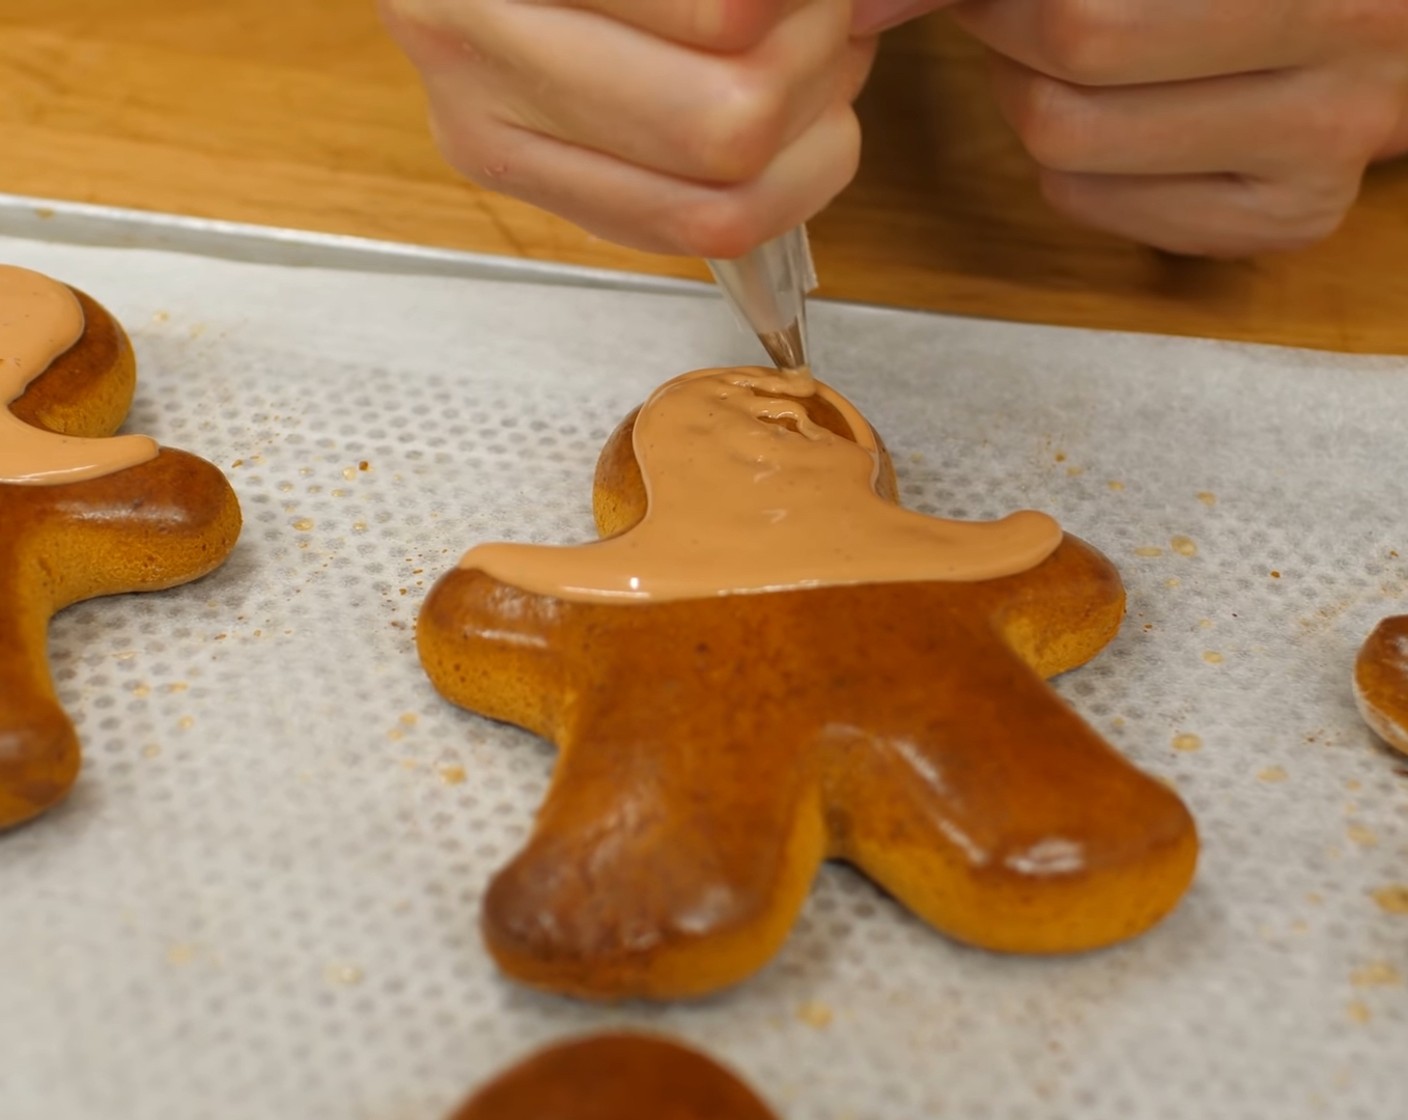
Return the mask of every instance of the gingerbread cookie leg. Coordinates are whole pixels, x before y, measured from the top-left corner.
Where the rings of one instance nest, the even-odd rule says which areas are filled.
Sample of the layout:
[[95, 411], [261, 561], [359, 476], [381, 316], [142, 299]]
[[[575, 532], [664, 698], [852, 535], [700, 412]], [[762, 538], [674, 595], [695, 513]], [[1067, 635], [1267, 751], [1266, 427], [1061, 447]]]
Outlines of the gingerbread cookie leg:
[[0, 407], [0, 526], [0, 681], [0, 829], [21, 823], [55, 804], [68, 792], [79, 770], [79, 746], [72, 726], [58, 704], [47, 663], [47, 626], [53, 614], [69, 604], [101, 595], [166, 588], [202, 576], [220, 564], [232, 548], [240, 528], [239, 504], [221, 472], [203, 460], [135, 438], [101, 439], [119, 425], [130, 401], [133, 379], [132, 353], [120, 328], [97, 303], [23, 270], [0, 269], [0, 290], [21, 304], [26, 291], [40, 293], [40, 310], [77, 308], [81, 338], [41, 364], [34, 362], [33, 329], [45, 316], [34, 314], [0, 322], [0, 388], [8, 388]]
[[1408, 615], [1386, 619], [1374, 630], [1361, 649], [1356, 662], [1354, 684], [1356, 700], [1363, 717], [1373, 730], [1392, 747], [1408, 754]]
[[[435, 588], [421, 615], [419, 637], [431, 677], [461, 699], [472, 691], [478, 707], [523, 723], [526, 712], [492, 704], [508, 680], [524, 680], [524, 651], [546, 649], [550, 632], [565, 622], [586, 654], [555, 667], [564, 700], [539, 724], [563, 749], [528, 846], [490, 883], [482, 921], [488, 946], [506, 972], [540, 986], [584, 996], [608, 994], [695, 995], [734, 983], [754, 971], [778, 949], [804, 900], [826, 847], [810, 722], [795, 720], [785, 676], [769, 676], [760, 658], [739, 655], [749, 642], [771, 648], [767, 636], [750, 632], [748, 625], [711, 633], [707, 643], [689, 638], [691, 621], [678, 611], [584, 612], [572, 609], [570, 621], [541, 602], [495, 585], [479, 572], [457, 571]], [[503, 677], [455, 678], [470, 664], [497, 667]], [[446, 662], [435, 652], [448, 647], [468, 653]]]
[[[1192, 878], [1198, 851], [1193, 819], [1174, 792], [1141, 772], [1108, 746], [1008, 645], [995, 628], [977, 631], [954, 612], [935, 611], [887, 640], [928, 661], [930, 674], [921, 686], [907, 673], [881, 683], [886, 699], [859, 719], [824, 730], [833, 853], [857, 866], [937, 929], [969, 944], [1004, 952], [1051, 953], [1093, 949], [1130, 938], [1151, 927], [1178, 903]], [[944, 663], [956, 631], [961, 636], [962, 664]], [[943, 641], [924, 642], [924, 630], [945, 632]], [[1049, 564], [1073, 559], [1058, 553]]]
[[[418, 643], [426, 670], [442, 691], [486, 715], [527, 726], [564, 746], [552, 788], [528, 847], [491, 883], [482, 920], [488, 946], [507, 972], [536, 984], [581, 995], [693, 994], [735, 982], [768, 958], [784, 935], [822, 853], [815, 810], [802, 815], [812, 827], [792, 836], [787, 823], [816, 784], [806, 773], [785, 774], [774, 784], [773, 770], [739, 755], [744, 733], [729, 741], [730, 722], [748, 709], [719, 712], [720, 691], [707, 688], [708, 669], [700, 664], [643, 666], [614, 660], [610, 652], [621, 640], [609, 615], [600, 630], [566, 605], [504, 587], [479, 573], [460, 570], [445, 577], [430, 594], [418, 622]], [[590, 653], [579, 657], [553, 638], [569, 617], [586, 623], [575, 639]], [[735, 809], [729, 794], [717, 795], [718, 771], [750, 800]], [[704, 736], [677, 750], [684, 719]], [[684, 820], [674, 808], [681, 800], [692, 808]], [[632, 684], [636, 692], [626, 702], [618, 690]], [[728, 849], [718, 843], [719, 834], [735, 838]], [[680, 645], [686, 660], [699, 655]], [[720, 646], [726, 665], [733, 655]]]

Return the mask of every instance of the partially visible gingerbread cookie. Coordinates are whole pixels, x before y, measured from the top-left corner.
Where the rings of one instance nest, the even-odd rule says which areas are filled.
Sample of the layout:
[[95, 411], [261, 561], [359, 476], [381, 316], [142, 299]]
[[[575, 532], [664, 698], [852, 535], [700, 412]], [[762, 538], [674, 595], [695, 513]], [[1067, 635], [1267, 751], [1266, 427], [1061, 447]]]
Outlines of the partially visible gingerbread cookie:
[[1373, 632], [1362, 647], [1357, 659], [1354, 678], [1355, 697], [1362, 715], [1371, 728], [1392, 747], [1408, 754], [1408, 615], [1386, 618]]
[[73, 726], [58, 704], [47, 661], [47, 626], [52, 615], [69, 604], [102, 595], [167, 588], [203, 576], [224, 561], [239, 534], [241, 518], [236, 497], [222, 473], [210, 463], [139, 436], [110, 437], [126, 416], [135, 387], [135, 360], [121, 326], [89, 296], [29, 270], [0, 266], [0, 527], [0, 796], [0, 829], [24, 822], [65, 797], [80, 768], [80, 750]]
[[504, 1072], [479, 1090], [453, 1114], [452, 1120], [777, 1120], [775, 1114], [736, 1076], [705, 1055], [663, 1037], [630, 1033], [611, 1033], [568, 1041], [545, 1048]]
[[938, 930], [973, 944], [1010, 953], [1086, 951], [1140, 934], [1172, 910], [1191, 880], [1198, 848], [1193, 820], [1177, 795], [1118, 755], [1042, 681], [1091, 659], [1117, 632], [1125, 600], [1118, 574], [1106, 558], [1035, 512], [986, 523], [951, 522], [900, 509], [888, 456], [857, 410], [829, 388], [803, 398], [767, 370], [692, 373], [665, 385], [609, 439], [598, 464], [594, 503], [603, 541], [575, 548], [481, 545], [433, 587], [418, 621], [419, 655], [434, 684], [451, 701], [549, 737], [561, 748], [552, 784], [527, 845], [488, 887], [481, 921], [490, 952], [510, 976], [574, 996], [669, 998], [705, 994], [744, 979], [768, 961], [785, 939], [823, 858], [850, 861]]

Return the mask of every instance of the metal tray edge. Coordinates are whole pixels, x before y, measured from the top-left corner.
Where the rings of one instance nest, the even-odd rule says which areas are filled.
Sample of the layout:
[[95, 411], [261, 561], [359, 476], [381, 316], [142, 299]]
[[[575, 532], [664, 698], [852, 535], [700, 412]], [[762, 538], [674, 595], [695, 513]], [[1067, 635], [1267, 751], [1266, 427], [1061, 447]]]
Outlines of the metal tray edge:
[[351, 236], [4, 193], [0, 191], [0, 235], [81, 245], [165, 250], [253, 263], [410, 275], [430, 275], [634, 291], [660, 294], [712, 296], [713, 286], [701, 282], [535, 260], [444, 249]]

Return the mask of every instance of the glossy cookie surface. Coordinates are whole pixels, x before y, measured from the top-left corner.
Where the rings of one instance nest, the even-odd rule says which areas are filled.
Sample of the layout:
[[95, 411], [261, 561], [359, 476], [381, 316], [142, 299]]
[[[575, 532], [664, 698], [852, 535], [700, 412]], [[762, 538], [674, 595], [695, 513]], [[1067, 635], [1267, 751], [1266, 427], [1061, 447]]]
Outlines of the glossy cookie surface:
[[[868, 583], [622, 604], [543, 594], [466, 565], [442, 577], [423, 607], [418, 636], [422, 662], [439, 690], [456, 703], [548, 736], [561, 750], [552, 785], [525, 848], [493, 881], [484, 900], [483, 927], [489, 948], [506, 973], [531, 984], [586, 997], [673, 997], [705, 994], [741, 980], [768, 962], [788, 934], [822, 859], [841, 858], [858, 867], [936, 929], [963, 941], [1003, 952], [1048, 953], [1092, 949], [1139, 934], [1173, 908], [1191, 880], [1198, 850], [1194, 825], [1180, 798], [1108, 747], [1042, 680], [1093, 658], [1118, 630], [1125, 596], [1115, 568], [1092, 547], [1068, 535], [1031, 569], [989, 580]], [[594, 502], [602, 535], [627, 534], [647, 513], [647, 489], [632, 441], [633, 415], [611, 436], [599, 462]], [[893, 476], [885, 459], [876, 474], [876, 490], [893, 502]]]

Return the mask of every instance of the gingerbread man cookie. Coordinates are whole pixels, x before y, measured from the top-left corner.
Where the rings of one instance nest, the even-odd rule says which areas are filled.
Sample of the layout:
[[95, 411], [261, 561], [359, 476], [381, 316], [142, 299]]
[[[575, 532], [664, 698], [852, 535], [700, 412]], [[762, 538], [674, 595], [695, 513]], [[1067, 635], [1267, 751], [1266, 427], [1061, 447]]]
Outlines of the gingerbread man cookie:
[[218, 566], [229, 553], [241, 528], [237, 499], [220, 471], [207, 462], [138, 436], [110, 437], [126, 416], [135, 386], [135, 361], [125, 332], [102, 307], [82, 293], [28, 270], [0, 265], [0, 527], [0, 794], [0, 830], [34, 817], [64, 798], [77, 776], [81, 757], [74, 729], [58, 703], [47, 663], [47, 625], [53, 614], [69, 604], [102, 595], [167, 588], [197, 578]]
[[453, 702], [551, 738], [561, 749], [551, 787], [528, 844], [488, 887], [481, 923], [491, 952], [506, 973], [531, 984], [586, 997], [702, 995], [743, 979], [767, 962], [784, 940], [824, 858], [853, 863], [926, 921], [954, 938], [999, 951], [1045, 953], [1088, 950], [1137, 935], [1171, 911], [1191, 880], [1198, 850], [1193, 820], [1176, 794], [1117, 755], [1042, 680], [1089, 660], [1113, 638], [1123, 614], [1124, 590], [1111, 563], [1042, 514], [1026, 512], [992, 523], [955, 523], [901, 509], [885, 449], [853, 406], [825, 386], [802, 398], [781, 375], [750, 369], [694, 372], [665, 385], [607, 441], [598, 466], [593, 502], [602, 541], [570, 549], [494, 544], [475, 548], [432, 589], [419, 618], [418, 649], [431, 681]]
[[1354, 678], [1354, 691], [1361, 714], [1373, 730], [1391, 746], [1408, 754], [1408, 615], [1386, 618], [1373, 632], [1362, 647], [1357, 659]]
[[617, 1032], [573, 1040], [547, 1047], [511, 1068], [478, 1091], [455, 1112], [451, 1120], [776, 1120], [775, 1116], [743, 1082], [704, 1054], [659, 1036]]

